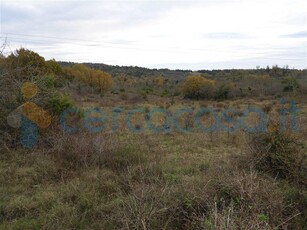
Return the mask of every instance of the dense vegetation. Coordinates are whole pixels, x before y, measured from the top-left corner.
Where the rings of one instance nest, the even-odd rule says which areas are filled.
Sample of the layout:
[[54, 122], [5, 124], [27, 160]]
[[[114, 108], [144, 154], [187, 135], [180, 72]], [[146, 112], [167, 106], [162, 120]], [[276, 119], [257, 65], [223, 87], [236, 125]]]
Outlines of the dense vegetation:
[[[8, 56], [0, 55], [0, 183], [5, 186], [0, 187], [0, 229], [303, 229], [307, 224], [307, 162], [306, 158], [307, 112], [306, 98], [307, 88], [307, 70], [296, 70], [274, 66], [263, 69], [247, 70], [203, 70], [194, 72], [182, 70], [153, 70], [136, 67], [124, 67], [95, 64], [58, 63], [54, 60], [47, 61], [37, 53], [24, 49], [20, 49]], [[202, 132], [196, 129], [189, 131], [188, 127], [196, 127], [192, 117], [199, 108], [213, 107], [218, 113], [233, 107], [237, 111], [228, 116], [232, 119], [241, 119], [244, 110], [254, 106], [261, 107], [268, 118], [268, 132], [252, 134], [241, 128], [235, 132], [229, 130], [221, 132]], [[34, 148], [28, 149], [22, 147], [19, 140], [21, 130], [8, 124], [8, 116], [28, 101], [35, 103], [52, 115], [52, 124], [46, 129], [39, 128], [39, 142]], [[157, 127], [165, 124], [165, 117], [151, 114], [152, 109], [164, 109], [173, 115], [180, 109], [188, 107], [190, 112], [177, 119], [187, 132], [174, 129], [163, 134], [148, 130], [138, 133], [129, 131], [125, 125], [125, 112], [141, 107], [145, 111], [130, 118], [138, 131], [150, 118]], [[117, 113], [118, 126], [114, 133], [113, 120], [109, 120], [103, 132], [88, 132], [82, 125], [88, 108], [103, 109], [107, 114]], [[300, 109], [298, 116], [300, 132], [288, 130], [280, 132], [280, 97], [286, 100], [285, 108], [289, 109], [289, 101], [295, 100]], [[67, 117], [67, 122], [72, 126], [80, 125], [80, 130], [75, 133], [64, 132], [61, 126], [61, 113], [67, 108], [73, 108], [78, 112]], [[38, 92], [26, 98], [21, 91], [25, 82], [37, 86]], [[203, 124], [212, 124], [213, 117], [207, 112], [202, 118]], [[258, 119], [253, 114], [248, 119], [253, 125]], [[225, 126], [229, 119], [223, 119]], [[285, 113], [289, 117], [290, 109]]]
[[[102, 70], [112, 75], [115, 82], [112, 92], [116, 92], [128, 90], [132, 92], [142, 92], [153, 93], [158, 95], [177, 96], [180, 92], [184, 95], [186, 90], [182, 84], [188, 76], [199, 76], [209, 80], [217, 81], [214, 88], [209, 90], [205, 87], [202, 89], [197, 88], [190, 96], [185, 96], [195, 99], [195, 94], [200, 94], [195, 91], [204, 91], [204, 95], [198, 95], [197, 99], [206, 98], [211, 98], [221, 100], [246, 97], [263, 96], [274, 96], [279, 97], [288, 93], [287, 95], [296, 94], [307, 94], [307, 89], [306, 70], [289, 69], [287, 66], [283, 67], [274, 66], [249, 70], [239, 70], [235, 69], [231, 70], [202, 70], [193, 72], [188, 70], [151, 69], [136, 67], [129, 67], [111, 66], [103, 64], [97, 64], [85, 63], [85, 65], [93, 68]], [[59, 62], [63, 67], [75, 65], [73, 63]]]

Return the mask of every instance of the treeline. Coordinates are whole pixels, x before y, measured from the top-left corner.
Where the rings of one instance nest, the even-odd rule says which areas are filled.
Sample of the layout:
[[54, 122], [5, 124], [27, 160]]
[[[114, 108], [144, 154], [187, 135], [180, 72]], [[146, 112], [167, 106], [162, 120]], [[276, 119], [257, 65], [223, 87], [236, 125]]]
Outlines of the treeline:
[[201, 70], [197, 71], [197, 72], [209, 75], [209, 76], [214, 77], [220, 78], [233, 76], [254, 75], [262, 75], [267, 74], [273, 77], [283, 77], [289, 75], [294, 75], [298, 77], [300, 77], [307, 76], [307, 70], [305, 69], [303, 70], [291, 69], [290, 70], [288, 66], [280, 67], [277, 65], [273, 65], [272, 67], [268, 66], [266, 68], [262, 68], [258, 67], [255, 69], [234, 69], [214, 70]]
[[[109, 65], [97, 63], [82, 63], [85, 65], [91, 68], [98, 69], [108, 73], [115, 77], [124, 76], [141, 78], [143, 77], [162, 76], [167, 78], [171, 78], [182, 79], [192, 72], [192, 70], [183, 70], [177, 69], [179, 70], [159, 69], [151, 69], [143, 67], [131, 66], [127, 66]], [[70, 66], [75, 64], [77, 63], [69, 62], [59, 62], [60, 65], [64, 67]]]
[[192, 99], [208, 99], [223, 100], [241, 97], [241, 98], [246, 97], [272, 96], [279, 97], [286, 95], [307, 95], [307, 77], [300, 77], [300, 75], [295, 75], [291, 74], [280, 77], [274, 77], [268, 74], [260, 74], [258, 75], [254, 74], [244, 75], [240, 77], [233, 76], [228, 78], [213, 78], [205, 74], [195, 74], [187, 77], [181, 84], [181, 92], [184, 97]]
[[[201, 70], [197, 71], [185, 70], [152, 69], [130, 66], [115, 66], [103, 64], [91, 63], [84, 63], [85, 66], [104, 71], [114, 76], [114, 83], [111, 91], [116, 94], [125, 92], [140, 93], [144, 97], [148, 94], [153, 94], [161, 96], [177, 96], [181, 95], [187, 98], [198, 99], [212, 99], [221, 100], [239, 97], [268, 96], [281, 96], [284, 94], [307, 94], [307, 70], [290, 69], [288, 66], [280, 67], [276, 65], [271, 67], [251, 69], [236, 69], [214, 70]], [[202, 77], [205, 81], [210, 80], [215, 82], [214, 87], [202, 86]], [[74, 63], [60, 62], [61, 66], [65, 67], [74, 65]], [[195, 84], [191, 82], [190, 76], [197, 76], [201, 77], [200, 79], [194, 78]], [[196, 85], [194, 92], [192, 85]]]
[[109, 90], [114, 94], [135, 93], [140, 94], [144, 99], [149, 94], [160, 96], [181, 96], [193, 99], [208, 99], [223, 100], [240, 97], [269, 96], [281, 96], [285, 94], [307, 94], [307, 70], [290, 69], [286, 66], [282, 67], [275, 66], [263, 68], [251, 69], [206, 70], [195, 71], [187, 70], [151, 69], [141, 67], [129, 66], [115, 66], [103, 64], [91, 63], [78, 64], [70, 62], [57, 62], [54, 60], [47, 61], [38, 54], [32, 51], [24, 49], [19, 49], [8, 56], [0, 58], [1, 65], [6, 67], [13, 74], [13, 78], [23, 80], [32, 80], [40, 76], [44, 76], [43, 79], [48, 81], [48, 85], [63, 85], [67, 80], [68, 84], [74, 79], [80, 89], [89, 86], [102, 95]]
[[[85, 65], [92, 68], [101, 70], [106, 72], [110, 74], [115, 77], [120, 76], [143, 77], [162, 76], [167, 78], [174, 77], [179, 80], [183, 79], [192, 73], [205, 74], [209, 78], [216, 78], [220, 79], [229, 78], [239, 78], [243, 76], [256, 75], [262, 75], [266, 74], [272, 77], [283, 77], [291, 75], [300, 78], [307, 76], [307, 71], [305, 68], [304, 70], [290, 69], [288, 66], [280, 67], [278, 65], [270, 66], [263, 68], [258, 67], [254, 69], [228, 69], [206, 70], [201, 70], [195, 71], [178, 69], [174, 70], [166, 69], [151, 69], [142, 67], [132, 66], [125, 66], [111, 65], [96, 63], [82, 63]], [[72, 65], [76, 63], [70, 62], [59, 62], [60, 65], [64, 67]]]

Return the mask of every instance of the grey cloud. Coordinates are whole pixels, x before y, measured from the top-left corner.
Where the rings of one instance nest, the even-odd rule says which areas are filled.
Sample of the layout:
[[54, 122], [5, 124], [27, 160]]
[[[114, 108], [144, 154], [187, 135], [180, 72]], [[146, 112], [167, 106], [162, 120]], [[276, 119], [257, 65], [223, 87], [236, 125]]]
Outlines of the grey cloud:
[[[133, 2], [113, 1], [80, 1], [76, 2], [70, 1], [47, 1], [41, 2], [25, 1], [21, 1], [19, 5], [8, 1], [4, 1], [3, 6], [2, 25], [2, 35], [8, 34], [14, 41], [24, 39], [25, 37], [16, 35], [16, 34], [31, 35], [27, 40], [32, 40], [33, 44], [38, 42], [37, 40], [48, 43], [59, 44], [60, 38], [64, 38], [60, 43], [65, 43], [69, 42], [65, 38], [80, 40], [84, 43], [96, 43], [93, 45], [101, 45], [101, 41], [109, 43], [122, 44], [132, 44], [136, 41], [128, 41], [121, 37], [115, 37], [109, 38], [107, 34], [110, 32], [120, 31], [129, 27], [144, 26], [150, 21], [160, 17], [170, 10], [184, 4], [182, 3], [177, 4], [174, 2], [143, 2], [139, 1]], [[59, 39], [45, 39], [41, 37], [37, 37], [34, 35], [44, 35], [54, 37]], [[75, 44], [76, 41], [69, 41]], [[102, 30], [105, 34], [101, 35]], [[14, 36], [9, 33], [15, 33]], [[96, 34], [99, 34], [98, 38]]]
[[307, 31], [301, 31], [300, 32], [289, 34], [283, 35], [280, 37], [285, 38], [307, 38]]
[[[90, 24], [99, 20], [103, 23], [96, 25], [100, 29], [121, 29], [128, 26], [134, 26], [138, 24], [142, 24], [158, 17], [172, 8], [178, 6], [174, 3], [168, 2], [164, 3], [158, 2], [134, 2], [131, 5], [131, 2], [107, 1], [78, 1], [77, 3], [69, 1], [68, 2], [48, 1], [43, 4], [38, 4], [25, 1], [19, 5], [11, 5], [7, 2], [4, 2], [3, 9], [3, 22], [7, 24], [16, 23], [22, 23], [24, 27], [31, 30], [31, 27], [36, 24], [38, 25], [40, 29], [44, 30], [50, 26], [55, 25], [59, 28], [64, 27], [68, 30], [77, 29], [74, 27], [78, 27], [78, 22], [87, 22]], [[111, 21], [113, 23], [108, 28], [103, 22]], [[22, 4], [28, 4], [33, 6], [31, 7], [25, 8]]]
[[[23, 44], [31, 46], [38, 52], [42, 51], [42, 55], [57, 57], [59, 58], [64, 57], [73, 61], [78, 50], [72, 52], [68, 49], [60, 49], [68, 44], [84, 46], [88, 46], [89, 49], [103, 46], [108, 43], [122, 47], [128, 47], [137, 46], [137, 42], [129, 40], [124, 37], [108, 36], [109, 32], [115, 32], [135, 27], [146, 28], [147, 24], [163, 16], [175, 8], [187, 9], [191, 7], [216, 5], [229, 4], [227, 0], [191, 1], [182, 2], [172, 1], [94, 1], [22, 1], [2, 0], [2, 32], [9, 34], [7, 38], [16, 44]], [[251, 47], [248, 42], [244, 47], [245, 41], [252, 37], [239, 31], [230, 32], [226, 32], [221, 29], [221, 32], [200, 34], [201, 38], [207, 38], [221, 42], [225, 40], [240, 40], [240, 47], [233, 47], [234, 52], [240, 49], [254, 49], [260, 53], [253, 52], [249, 55], [257, 55], [262, 57], [256, 58], [250, 58], [234, 61], [210, 63], [166, 63], [158, 65], [152, 65], [152, 67], [185, 68], [191, 68], [195, 69], [210, 68], [239, 68], [241, 67], [252, 68], [258, 65], [284, 64], [295, 65], [301, 67], [307, 67], [306, 52], [306, 44], [302, 44], [298, 47]], [[285, 22], [281, 23], [288, 25], [306, 25], [306, 14], [297, 14], [285, 18]], [[296, 33], [283, 35], [279, 38], [307, 38], [307, 31], [299, 31]], [[163, 38], [169, 36], [158, 31], [154, 34], [149, 34], [148, 37], [155, 38]], [[189, 51], [195, 51], [206, 52], [206, 50], [200, 48], [198, 49], [189, 49]], [[13, 35], [9, 33], [14, 33], [20, 35]], [[29, 37], [21, 35], [31, 35]], [[297, 39], [300, 43], [302, 39]]]

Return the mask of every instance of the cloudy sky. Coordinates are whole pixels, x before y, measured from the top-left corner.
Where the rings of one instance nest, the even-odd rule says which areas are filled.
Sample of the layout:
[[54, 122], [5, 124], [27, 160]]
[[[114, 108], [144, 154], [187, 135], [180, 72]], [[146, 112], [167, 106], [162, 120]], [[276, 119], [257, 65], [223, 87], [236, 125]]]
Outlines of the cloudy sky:
[[307, 0], [218, 0], [188, 1], [135, 0], [109, 1], [105, 0], [71, 1], [39, 0], [25, 1], [1, 0], [1, 42], [6, 38], [9, 46], [12, 50], [23, 47], [36, 51], [47, 59], [53, 58], [65, 61], [107, 63], [105, 64], [142, 66], [151, 68], [194, 69], [254, 68], [277, 64], [281, 66], [288, 65], [295, 68], [307, 68]]

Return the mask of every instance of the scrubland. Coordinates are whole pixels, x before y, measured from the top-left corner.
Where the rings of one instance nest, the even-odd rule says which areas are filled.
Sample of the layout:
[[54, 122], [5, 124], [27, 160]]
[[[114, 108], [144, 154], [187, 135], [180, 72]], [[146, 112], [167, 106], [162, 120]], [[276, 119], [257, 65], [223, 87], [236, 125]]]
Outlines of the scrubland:
[[[264, 74], [260, 72], [251, 76], [250, 71], [238, 73], [219, 72], [220, 77], [208, 72], [184, 72], [187, 76], [181, 78], [160, 76], [132, 76], [121, 73], [114, 76], [97, 70], [86, 71], [90, 67], [59, 65], [54, 61], [45, 62], [39, 55], [26, 50], [22, 50], [8, 57], [1, 56], [1, 103], [0, 204], [0, 229], [304, 229], [307, 224], [307, 192], [306, 188], [307, 174], [306, 154], [307, 138], [306, 71], [276, 68]], [[39, 129], [39, 141], [33, 148], [27, 149], [19, 144], [20, 133], [18, 129], [10, 127], [6, 122], [8, 114], [26, 101], [20, 93], [20, 88], [24, 82], [36, 83], [39, 91], [36, 97], [30, 100], [47, 110], [53, 116], [53, 122], [47, 129]], [[212, 108], [220, 114], [232, 107], [237, 111], [229, 117], [240, 119], [246, 109], [257, 106], [262, 109], [267, 117], [266, 132], [251, 133], [241, 128], [237, 130], [204, 132], [195, 127], [195, 112], [202, 108]], [[178, 130], [172, 121], [166, 132], [154, 132], [145, 125], [149, 118], [157, 128], [166, 124], [166, 117], [161, 114], [149, 115], [155, 107], [169, 112], [171, 119], [179, 108], [188, 108], [193, 112], [181, 115], [177, 123], [185, 130]], [[86, 111], [93, 108], [102, 110], [109, 116], [101, 132], [91, 132], [83, 126]], [[60, 124], [61, 113], [68, 108], [75, 108], [77, 113], [68, 117], [66, 122], [72, 126], [80, 126], [79, 132], [67, 133]], [[292, 100], [298, 105], [297, 122], [299, 131], [291, 130], [291, 113], [288, 109]], [[287, 130], [280, 133], [280, 120], [281, 98], [285, 98]], [[133, 131], [127, 127], [127, 111], [141, 107], [143, 111], [132, 116]], [[184, 81], [191, 75], [207, 79], [198, 81], [195, 89]], [[203, 114], [201, 120], [206, 127], [215, 123], [212, 114]], [[118, 113], [116, 130], [112, 129], [112, 113], [115, 107], [122, 110]], [[251, 126], [259, 121], [257, 114], [251, 113], [246, 119]]]

